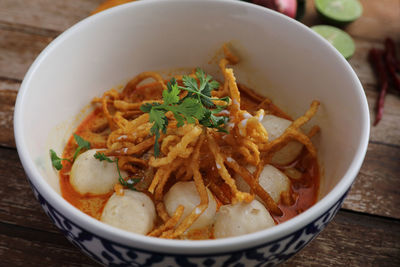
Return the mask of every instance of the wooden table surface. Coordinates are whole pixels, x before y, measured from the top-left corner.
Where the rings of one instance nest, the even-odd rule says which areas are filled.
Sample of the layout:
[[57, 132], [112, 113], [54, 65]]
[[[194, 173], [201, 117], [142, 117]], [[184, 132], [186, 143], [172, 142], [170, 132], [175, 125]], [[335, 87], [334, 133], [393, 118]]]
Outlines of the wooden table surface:
[[[88, 15], [102, 0], [0, 0], [0, 266], [95, 266], [96, 264], [68, 242], [49, 220], [34, 197], [28, 183], [16, 151], [13, 133], [13, 115], [15, 99], [22, 80], [27, 70], [37, 55], [60, 33]], [[383, 120], [375, 127], [371, 127], [370, 141], [365, 161], [351, 190], [342, 208], [334, 219], [322, 233], [303, 250], [282, 266], [400, 266], [400, 93], [390, 90], [386, 98]], [[375, 114], [374, 109], [377, 96], [377, 81], [367, 60], [368, 50], [372, 47], [381, 48], [385, 37], [392, 37], [400, 48], [400, 0], [363, 0], [364, 13], [362, 17], [344, 29], [355, 39], [356, 52], [350, 62], [362, 83], [369, 102], [371, 121]], [[313, 25], [320, 23], [314, 9], [312, 0], [308, 0], [306, 15], [303, 20], [306, 25]]]

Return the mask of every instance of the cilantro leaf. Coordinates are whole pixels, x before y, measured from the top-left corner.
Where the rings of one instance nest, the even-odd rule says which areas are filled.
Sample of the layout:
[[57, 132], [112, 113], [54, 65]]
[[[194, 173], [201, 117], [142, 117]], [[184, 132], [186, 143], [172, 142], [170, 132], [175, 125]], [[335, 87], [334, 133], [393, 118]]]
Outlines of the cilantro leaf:
[[180, 98], [179, 99], [180, 90], [178, 87], [178, 86], [175, 79], [173, 78], [167, 85], [168, 90], [164, 90], [162, 93], [163, 98], [164, 102], [164, 105], [171, 105], [176, 104], [179, 102]]
[[140, 110], [146, 113], [149, 113], [150, 111], [153, 107], [154, 106], [159, 105], [159, 103], [155, 103], [151, 104], [150, 103], [147, 103], [143, 104], [140, 108]]
[[[211, 98], [207, 97], [203, 97], [201, 96], [200, 98], [203, 105], [207, 107], [207, 108], [211, 108], [215, 107], [214, 103], [212, 102]], [[206, 86], [206, 87], [208, 91], [208, 86]]]
[[199, 120], [203, 117], [205, 110], [202, 106], [199, 100], [194, 98], [188, 98], [183, 101], [179, 107], [178, 112], [183, 115], [186, 119], [188, 123], [195, 123], [194, 117], [195, 118]]
[[94, 155], [94, 158], [98, 159], [99, 161], [103, 161], [105, 160], [110, 163], [112, 163], [115, 161], [113, 160], [105, 155], [105, 154], [100, 152], [96, 152]]
[[78, 135], [74, 133], [73, 135], [75, 140], [78, 145], [78, 147], [75, 152], [73, 156], [73, 161], [75, 160], [79, 153], [82, 149], [90, 149], [91, 146], [89, 142], [85, 140], [81, 137]]
[[62, 158], [59, 158], [54, 150], [50, 149], [50, 156], [52, 164], [52, 166], [58, 170], [58, 171], [62, 169], [63, 168], [62, 161], [65, 160], [71, 162], [71, 160]]
[[211, 90], [212, 91], [218, 88], [219, 88], [220, 85], [219, 82], [218, 82], [214, 80], [212, 82], [211, 80], [208, 84]]
[[85, 140], [81, 137], [78, 135], [74, 133], [73, 135], [75, 140], [77, 143], [79, 147], [87, 149], [90, 149], [91, 145], [90, 147], [90, 142], [89, 142]]
[[[165, 111], [158, 109], [152, 108], [149, 113], [149, 119], [150, 123], [154, 122], [154, 124], [158, 129], [162, 129], [166, 128], [167, 120], [166, 116], [165, 115]], [[163, 105], [158, 106], [161, 107], [163, 107]]]
[[[212, 89], [209, 85], [209, 82], [212, 78], [212, 76], [208, 75], [206, 76], [203, 70], [199, 68], [197, 68], [196, 72], [196, 76], [199, 80], [200, 85], [198, 91], [205, 95], [209, 97], [211, 97], [211, 93]], [[215, 82], [217, 83], [216, 80]], [[219, 85], [218, 83], [218, 85], [217, 88]]]
[[185, 122], [185, 118], [181, 115], [177, 113], [173, 113], [175, 118], [177, 121], [177, 127], [181, 127], [183, 126]]
[[68, 161], [72, 163], [76, 158], [79, 153], [82, 149], [90, 149], [90, 143], [78, 135], [74, 133], [73, 135], [75, 140], [78, 145], [78, 146], [74, 153], [72, 160], [71, 159], [59, 158], [54, 150], [50, 149], [50, 156], [53, 167], [55, 167], [58, 171], [62, 169], [63, 168], [62, 161], [64, 160]]
[[156, 157], [160, 154], [159, 140], [160, 136], [160, 130], [156, 125], [155, 123], [150, 130], [153, 135], [155, 135], [155, 136], [154, 153]]
[[198, 99], [200, 99], [201, 103], [207, 108], [212, 108], [216, 105], [212, 102], [211, 94], [212, 90], [213, 90], [219, 87], [219, 83], [216, 81], [211, 81], [212, 76], [208, 75], [206, 76], [203, 70], [198, 67], [195, 74], [199, 82], [199, 86], [196, 79], [188, 76], [184, 76], [182, 80], [185, 87], [178, 87], [181, 89], [185, 90], [189, 92], [188, 97], [192, 97], [193, 95], [197, 95]]
[[55, 151], [51, 149], [50, 150], [50, 155], [52, 163], [52, 164], [57, 170], [61, 170], [63, 167], [62, 162], [61, 164], [62, 159], [58, 157]]
[[[183, 84], [187, 87], [185, 88], [190, 88], [196, 91], [198, 91], [198, 84], [195, 78], [188, 76], [183, 76], [182, 80]], [[181, 86], [180, 88], [182, 88]]]
[[214, 112], [215, 111], [207, 110], [202, 120], [198, 122], [201, 122], [199, 123], [209, 128], [216, 128], [219, 132], [223, 132], [228, 133], [228, 132], [224, 127], [225, 124], [228, 123], [229, 119], [228, 117], [220, 116], [216, 116], [213, 114]]

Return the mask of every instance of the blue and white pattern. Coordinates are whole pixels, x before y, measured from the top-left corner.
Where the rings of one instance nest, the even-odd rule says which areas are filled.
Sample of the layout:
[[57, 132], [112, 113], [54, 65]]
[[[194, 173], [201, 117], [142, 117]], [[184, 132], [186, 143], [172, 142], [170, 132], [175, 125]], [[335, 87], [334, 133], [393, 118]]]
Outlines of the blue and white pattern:
[[283, 262], [288, 259], [304, 247], [319, 234], [332, 219], [340, 208], [346, 194], [324, 214], [305, 227], [297, 231], [290, 233], [284, 237], [246, 250], [227, 253], [223, 253], [208, 255], [191, 255], [163, 254], [155, 253], [141, 249], [126, 246], [106, 239], [84, 229], [72, 222], [55, 209], [43, 198], [31, 183], [34, 193], [46, 213], [58, 228], [62, 231], [69, 241], [79, 248], [89, 256], [100, 263], [109, 266], [182, 266], [186, 267], [207, 266], [239, 267], [256, 266], [273, 266]]

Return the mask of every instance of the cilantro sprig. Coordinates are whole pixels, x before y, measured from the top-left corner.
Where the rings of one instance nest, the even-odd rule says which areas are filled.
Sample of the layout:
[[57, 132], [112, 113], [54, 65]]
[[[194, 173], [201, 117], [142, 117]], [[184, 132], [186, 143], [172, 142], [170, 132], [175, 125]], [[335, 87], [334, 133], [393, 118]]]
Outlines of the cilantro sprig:
[[50, 149], [50, 156], [52, 164], [54, 168], [59, 171], [60, 170], [63, 168], [62, 161], [68, 161], [72, 163], [73, 162], [69, 159], [65, 158], [61, 158], [57, 156], [56, 152], [52, 149]]
[[134, 186], [139, 182], [141, 181], [141, 178], [129, 178], [125, 180], [122, 176], [119, 167], [118, 162], [118, 158], [117, 158], [114, 160], [113, 160], [105, 155], [105, 154], [100, 152], [96, 152], [94, 155], [94, 157], [100, 161], [104, 161], [104, 160], [110, 163], [116, 163], [116, 165], [119, 177], [119, 183], [123, 186], [135, 191], [137, 191], [137, 190]]
[[71, 163], [73, 163], [81, 150], [84, 149], [88, 150], [91, 147], [90, 142], [87, 141], [78, 135], [74, 133], [73, 135], [75, 140], [78, 145], [77, 149], [75, 151], [72, 159], [62, 158], [58, 157], [56, 153], [53, 149], [50, 149], [50, 156], [52, 164], [53, 167], [58, 171], [62, 169], [63, 167], [62, 161], [67, 161]]
[[[219, 87], [219, 82], [212, 80], [212, 76], [206, 75], [202, 69], [198, 68], [195, 73], [196, 78], [184, 75], [182, 81], [184, 86], [179, 86], [175, 78], [172, 78], [167, 84], [167, 89], [163, 91], [162, 95], [163, 99], [163, 103], [146, 103], [139, 108], [144, 112], [149, 113], [149, 122], [153, 124], [150, 133], [155, 136], [154, 154], [157, 158], [160, 152], [158, 140], [159, 140], [161, 133], [166, 133], [168, 123], [167, 112], [171, 111], [177, 122], [177, 127], [182, 127], [185, 123], [193, 124], [197, 121], [202, 125], [208, 128], [214, 128], [222, 132], [227, 132], [224, 127], [229, 120], [229, 117], [219, 116], [215, 115], [226, 108], [230, 101], [229, 97], [219, 98], [212, 98], [211, 92]], [[213, 100], [225, 101], [227, 105], [215, 105]], [[182, 98], [179, 97], [183, 89], [187, 94]]]
[[89, 150], [91, 146], [89, 142], [85, 140], [81, 137], [78, 135], [74, 133], [73, 135], [75, 140], [78, 145], [78, 147], [75, 152], [73, 156], [73, 161], [74, 161], [81, 150], [84, 149]]

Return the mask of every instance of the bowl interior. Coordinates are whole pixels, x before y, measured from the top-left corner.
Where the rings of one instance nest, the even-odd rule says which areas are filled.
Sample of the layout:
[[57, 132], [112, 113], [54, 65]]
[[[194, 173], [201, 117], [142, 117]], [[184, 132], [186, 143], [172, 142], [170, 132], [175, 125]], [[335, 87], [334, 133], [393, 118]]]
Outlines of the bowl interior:
[[[87, 19], [67, 31], [54, 41], [37, 59], [26, 76], [17, 101], [15, 124], [18, 150], [27, 172], [34, 184], [44, 180], [59, 192], [57, 175], [51, 167], [48, 150], [53, 147], [60, 154], [67, 139], [88, 110], [88, 104], [93, 97], [100, 96], [106, 90], [123, 84], [140, 72], [150, 70], [168, 71], [183, 68], [201, 67], [218, 77], [216, 55], [221, 54], [221, 45], [229, 41], [242, 61], [234, 68], [238, 81], [269, 97], [280, 107], [295, 118], [307, 110], [312, 100], [319, 100], [322, 106], [312, 124], [317, 123], [322, 129], [318, 141], [319, 157], [323, 171], [323, 178], [320, 190], [321, 200], [344, 179], [348, 180], [345, 186], [349, 187], [364, 155], [369, 129], [369, 122], [365, 96], [358, 80], [348, 64], [330, 45], [304, 26], [272, 11], [237, 1], [196, 1], [170, 0], [136, 2], [113, 9]], [[346, 176], [353, 167], [352, 174]]]

